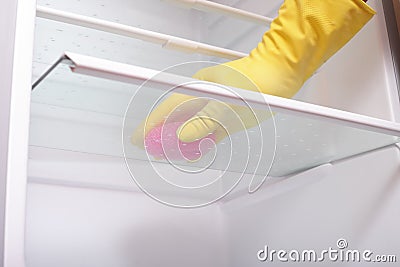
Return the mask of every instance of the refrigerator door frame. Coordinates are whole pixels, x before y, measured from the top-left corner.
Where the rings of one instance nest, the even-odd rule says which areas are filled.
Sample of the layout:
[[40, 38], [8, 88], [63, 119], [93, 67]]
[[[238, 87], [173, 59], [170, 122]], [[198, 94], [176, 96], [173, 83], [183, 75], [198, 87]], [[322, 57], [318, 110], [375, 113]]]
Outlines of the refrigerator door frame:
[[4, 38], [0, 43], [0, 53], [3, 67], [0, 73], [0, 81], [2, 92], [0, 99], [0, 197], [0, 266], [25, 266], [25, 210], [27, 178], [28, 144], [30, 105], [30, 90], [32, 66], [35, 14], [36, 1], [24, 0], [10, 0], [4, 2], [0, 11], [0, 23], [6, 27], [0, 27], [0, 33]]

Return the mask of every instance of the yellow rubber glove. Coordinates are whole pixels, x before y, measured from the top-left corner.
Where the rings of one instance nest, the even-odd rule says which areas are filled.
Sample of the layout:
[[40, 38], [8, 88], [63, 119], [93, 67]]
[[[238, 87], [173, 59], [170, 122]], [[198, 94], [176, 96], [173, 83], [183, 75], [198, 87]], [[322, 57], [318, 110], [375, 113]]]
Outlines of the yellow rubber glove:
[[[309, 77], [327, 60], [348, 42], [374, 15], [375, 11], [361, 0], [286, 0], [280, 8], [278, 16], [272, 23], [269, 30], [265, 33], [260, 44], [247, 56], [237, 60], [200, 70], [193, 77], [198, 79], [287, 98], [294, 96]], [[188, 121], [181, 128], [179, 132], [179, 138], [186, 143], [205, 137], [211, 132], [217, 132], [217, 142], [226, 136], [226, 131], [221, 130], [221, 124], [230, 126], [230, 118], [224, 118], [226, 105], [213, 101], [196, 101], [192, 108], [188, 108], [187, 118], [181, 117]], [[132, 142], [139, 146], [143, 146], [143, 138], [153, 127], [162, 123], [167, 115], [184, 101], [190, 101], [194, 97], [178, 94], [174, 94], [155, 109], [148, 118], [145, 129], [143, 129], [145, 123], [138, 127], [132, 138]], [[246, 128], [255, 126], [257, 122], [254, 118], [247, 122], [249, 115], [244, 113], [246, 108], [230, 105], [246, 123]], [[229, 133], [237, 131], [237, 129], [231, 129]]]

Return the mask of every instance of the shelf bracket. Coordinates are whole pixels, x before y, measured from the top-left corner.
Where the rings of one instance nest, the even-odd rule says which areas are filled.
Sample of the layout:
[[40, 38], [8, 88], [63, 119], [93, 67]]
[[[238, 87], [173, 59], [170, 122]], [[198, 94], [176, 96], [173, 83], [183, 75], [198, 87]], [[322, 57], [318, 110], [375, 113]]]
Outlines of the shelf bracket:
[[72, 60], [65, 54], [62, 56], [47, 69], [32, 85], [31, 90], [33, 91], [48, 75], [61, 63], [65, 64], [71, 67], [73, 67], [74, 64]]

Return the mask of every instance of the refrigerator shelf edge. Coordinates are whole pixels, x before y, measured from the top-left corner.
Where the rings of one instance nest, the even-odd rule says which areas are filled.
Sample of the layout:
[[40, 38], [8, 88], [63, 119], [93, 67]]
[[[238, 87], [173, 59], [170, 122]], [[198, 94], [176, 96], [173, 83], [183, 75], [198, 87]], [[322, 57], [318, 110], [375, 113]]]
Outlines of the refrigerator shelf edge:
[[151, 31], [142, 29], [135, 27], [90, 17], [68, 12], [58, 10], [41, 6], [37, 6], [37, 17], [48, 19], [69, 24], [75, 25], [115, 34], [128, 37], [139, 39], [143, 41], [149, 42], [162, 45], [163, 48], [192, 53], [196, 53], [224, 58], [232, 60], [246, 56], [247, 54], [240, 52], [215, 46], [178, 37]]
[[272, 22], [272, 18], [267, 17], [257, 14], [240, 9], [218, 3], [204, 0], [163, 0], [171, 3], [185, 7], [207, 12], [211, 12], [235, 18], [254, 23], [261, 25], [268, 25]]
[[[153, 87], [157, 88], [161, 86], [163, 88], [167, 85], [171, 87], [179, 86], [176, 92], [197, 96], [212, 96], [222, 101], [234, 104], [243, 105], [242, 100], [238, 99], [236, 95], [227, 91], [212, 83], [206, 82], [203, 84], [190, 84], [194, 79], [167, 73], [161, 73], [155, 70], [111, 61], [69, 52], [65, 52], [65, 54], [49, 69], [52, 70], [57, 65], [66, 59], [70, 60], [70, 67], [73, 72], [107, 79], [139, 85], [146, 81]], [[400, 124], [393, 122], [367, 116], [331, 108], [266, 94], [262, 94], [264, 99], [260, 99], [260, 94], [255, 92], [234, 88], [229, 88], [234, 92], [240, 92], [238, 95], [242, 96], [246, 102], [251, 103], [253, 107], [265, 108], [266, 103], [275, 110], [289, 114], [300, 114], [305, 117], [312, 119], [319, 119], [345, 126], [353, 127], [358, 129], [372, 131], [378, 133], [396, 136], [400, 136]], [[32, 88], [34, 89], [44, 77], [42, 75], [34, 84]], [[51, 71], [46, 71], [45, 76]]]
[[[234, 153], [234, 160], [227, 170], [233, 173], [243, 172], [249, 174], [264, 175], [279, 177], [295, 174], [323, 164], [330, 163], [394, 144], [400, 140], [400, 124], [393, 122], [317, 105], [251, 91], [223, 86], [178, 75], [68, 52], [66, 52], [46, 74], [48, 78], [41, 77], [40, 82], [36, 82], [32, 97], [31, 128], [31, 145], [42, 147], [110, 156], [122, 157], [121, 126], [126, 135], [124, 140], [145, 117], [147, 113], [147, 105], [151, 105], [153, 98], [168, 91], [172, 88], [177, 88], [176, 92], [195, 96], [211, 98], [238, 105], [244, 105], [243, 100], [257, 110], [272, 110], [274, 114], [271, 119], [263, 121], [260, 125], [261, 133], [260, 138], [254, 128], [232, 135], [232, 140], [237, 142], [229, 152], [229, 139], [218, 144], [218, 159], [210, 170], [225, 170], [225, 153]], [[148, 155], [138, 148], [132, 147], [127, 158], [140, 161], [149, 161]], [[127, 113], [126, 108], [131, 106], [129, 100], [138, 90], [145, 94], [133, 105], [135, 112]], [[181, 163], [185, 166], [199, 168], [204, 162]], [[252, 161], [248, 166], [242, 166], [248, 159], [245, 152], [250, 153]], [[123, 118], [127, 118], [130, 123], [125, 126]], [[146, 82], [144, 90], [137, 89]], [[267, 171], [269, 163], [273, 168]]]

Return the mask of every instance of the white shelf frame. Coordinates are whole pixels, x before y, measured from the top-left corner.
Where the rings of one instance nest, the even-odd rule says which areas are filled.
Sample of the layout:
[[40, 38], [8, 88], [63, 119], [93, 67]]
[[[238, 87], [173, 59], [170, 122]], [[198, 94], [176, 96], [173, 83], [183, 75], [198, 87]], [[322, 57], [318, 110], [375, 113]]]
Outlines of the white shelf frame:
[[41, 6], [37, 6], [36, 11], [36, 16], [42, 18], [69, 24], [79, 26], [128, 37], [160, 45], [164, 48], [189, 53], [195, 53], [233, 60], [241, 58], [248, 55], [246, 53], [240, 52], [203, 43], [194, 41], [179, 37], [160, 33], [118, 23], [77, 14]]
[[[228, 92], [217, 85], [209, 82], [203, 82], [202, 84], [190, 83], [194, 79], [186, 77], [165, 73], [150, 69], [116, 62], [78, 54], [70, 52], [66, 52], [55, 64], [67, 59], [73, 72], [87, 75], [135, 84], [139, 85], [146, 81], [149, 86], [156, 88], [172, 88], [179, 85], [177, 92], [190, 95], [207, 97], [211, 96], [222, 101], [234, 104], [243, 105], [242, 100], [238, 99], [236, 95], [240, 95], [246, 102], [251, 104], [255, 108], [265, 109], [266, 102], [274, 111], [297, 115], [312, 119], [318, 119], [344, 126], [400, 137], [400, 123], [393, 122], [358, 114], [299, 101], [265, 94], [262, 94], [263, 99], [260, 99], [260, 93], [236, 88], [231, 88], [233, 92]], [[46, 76], [49, 72], [48, 70], [34, 85], [35, 88]], [[53, 65], [50, 69], [54, 69]]]
[[202, 11], [215, 13], [230, 17], [236, 18], [238, 19], [265, 26], [270, 24], [274, 20], [271, 18], [240, 9], [217, 3], [205, 0], [163, 0], [165, 1], [188, 8], [194, 9]]

